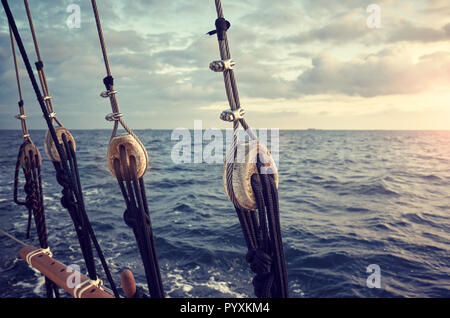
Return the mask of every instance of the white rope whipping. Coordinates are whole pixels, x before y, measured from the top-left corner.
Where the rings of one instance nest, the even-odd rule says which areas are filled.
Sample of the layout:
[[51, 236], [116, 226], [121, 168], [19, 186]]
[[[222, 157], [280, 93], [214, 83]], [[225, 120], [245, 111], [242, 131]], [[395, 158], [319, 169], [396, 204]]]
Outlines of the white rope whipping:
[[94, 287], [102, 289], [103, 282], [100, 278], [96, 278], [98, 279], [94, 281], [89, 279], [82, 282], [76, 286], [75, 286], [73, 290], [73, 294], [74, 298], [82, 298], [83, 294], [88, 290], [93, 287]]
[[33, 257], [37, 256], [38, 255], [45, 254], [51, 257], [53, 256], [52, 252], [51, 252], [49, 247], [45, 249], [39, 249], [32, 251], [26, 255], [25, 259], [27, 263], [31, 266], [32, 266], [32, 264], [31, 262]]

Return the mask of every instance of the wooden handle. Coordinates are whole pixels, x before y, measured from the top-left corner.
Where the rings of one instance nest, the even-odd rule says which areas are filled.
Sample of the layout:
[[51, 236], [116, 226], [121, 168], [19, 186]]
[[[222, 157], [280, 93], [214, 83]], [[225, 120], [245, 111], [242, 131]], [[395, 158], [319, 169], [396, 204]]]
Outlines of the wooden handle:
[[[33, 256], [30, 261], [32, 267], [36, 269], [52, 281], [58, 286], [62, 288], [70, 294], [75, 297], [74, 293], [77, 286], [73, 286], [73, 282], [72, 278], [74, 275], [78, 275], [80, 284], [89, 280], [87, 277], [71, 269], [68, 270], [67, 266], [59, 262], [43, 252], [42, 253], [38, 253]], [[80, 294], [77, 298], [113, 298], [112, 296], [96, 286], [92, 286]], [[33, 246], [26, 246], [19, 251], [21, 258], [27, 261], [27, 256], [40, 249]]]
[[131, 271], [127, 269], [122, 272], [121, 277], [121, 282], [122, 288], [125, 294], [126, 298], [133, 298], [136, 293], [136, 284], [135, 279]]

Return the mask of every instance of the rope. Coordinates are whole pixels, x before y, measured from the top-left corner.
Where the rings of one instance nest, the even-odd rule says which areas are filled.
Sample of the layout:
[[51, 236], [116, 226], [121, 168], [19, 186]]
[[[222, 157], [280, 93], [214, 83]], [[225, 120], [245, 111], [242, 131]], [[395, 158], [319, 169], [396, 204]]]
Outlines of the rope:
[[119, 123], [123, 127], [125, 131], [131, 135], [138, 143], [144, 152], [147, 164], [149, 160], [145, 147], [140, 140], [135, 134], [128, 126], [123, 119], [123, 116], [120, 112], [119, 104], [116, 96], [117, 92], [114, 89], [114, 79], [112, 75], [110, 66], [105, 42], [100, 18], [97, 5], [95, 0], [91, 0], [91, 2], [95, 18], [98, 35], [103, 56], [103, 58], [107, 75], [103, 80], [103, 82], [106, 88], [106, 92], [104, 92], [100, 95], [103, 97], [109, 98], [112, 110], [112, 114], [106, 116], [107, 121], [114, 121], [114, 125], [110, 140], [117, 135], [118, 127]]
[[29, 246], [26, 243], [20, 240], [8, 233], [1, 229], [0, 230], [0, 234], [2, 234], [7, 237], [19, 244], [23, 247]]
[[73, 148], [72, 142], [68, 142], [65, 134], [62, 135], [63, 143], [59, 142], [53, 122], [54, 116], [48, 115], [54, 111], [48, 93], [48, 89], [43, 70], [43, 65], [38, 47], [31, 16], [27, 0], [24, 0], [30, 25], [31, 30], [35, 44], [36, 53], [39, 60], [36, 64], [43, 91], [46, 96], [43, 97], [39, 88], [21, 38], [7, 0], [2, 0], [3, 6], [27, 71], [49, 131], [61, 160], [60, 162], [54, 162], [58, 183], [63, 186], [61, 202], [63, 206], [67, 209], [73, 221], [85, 262], [88, 269], [90, 279], [96, 280], [97, 276], [90, 239], [94, 245], [115, 296], [119, 297], [117, 289], [113, 280], [102, 251], [95, 236], [94, 232], [89, 221], [84, 205], [75, 152]]
[[[19, 98], [19, 114], [15, 118], [20, 118], [24, 141], [20, 147], [16, 163], [14, 178], [13, 198], [15, 203], [19, 205], [26, 205], [28, 212], [28, 218], [26, 230], [26, 238], [29, 239], [30, 235], [32, 218], [34, 218], [41, 249], [48, 249], [47, 234], [44, 207], [41, 175], [40, 162], [40, 155], [38, 150], [32, 141], [28, 132], [25, 113], [19, 72], [16, 54], [13, 34], [10, 24], [9, 29], [12, 53], [13, 59]], [[25, 201], [18, 201], [18, 193], [19, 173], [21, 164], [21, 160], [25, 160], [22, 168], [25, 179], [25, 184], [24, 188], [26, 195]], [[56, 285], [46, 277], [45, 282], [47, 297], [51, 298], [55, 297], [59, 297], [59, 292]], [[27, 146], [31, 146], [29, 153], [25, 153]]]
[[28, 2], [28, 0], [24, 0], [24, 3], [28, 20], [37, 58], [37, 62], [35, 64], [37, 69], [40, 82], [44, 96], [44, 100], [49, 113], [54, 115], [51, 117], [52, 123], [54, 119], [59, 127], [63, 127], [62, 123], [59, 120], [54, 112], [53, 107], [52, 101], [49, 90], [47, 81], [41, 56], [36, 34], [31, 13]]
[[[156, 251], [148, 206], [143, 178], [137, 178], [135, 157], [128, 157], [124, 146], [120, 146], [120, 160], [116, 159], [114, 162], [114, 169], [117, 180], [126, 204], [126, 209], [124, 213], [124, 221], [133, 231], [138, 246], [145, 271], [148, 287], [152, 298], [160, 298], [164, 297], [164, 291]], [[119, 105], [117, 99], [117, 92], [114, 88], [114, 80], [111, 71], [97, 5], [95, 0], [91, 0], [93, 10], [107, 75], [103, 80], [106, 90], [101, 96], [110, 100], [112, 113], [106, 116], [107, 121], [114, 121], [114, 125], [110, 141], [116, 136], [119, 124], [135, 139], [145, 155], [146, 165], [148, 165], [148, 154], [144, 146], [140, 140], [126, 124], [123, 119], [123, 115], [120, 111]]]
[[18, 91], [19, 99], [18, 105], [19, 107], [19, 115], [16, 116], [16, 118], [20, 119], [23, 136], [24, 139], [29, 139], [29, 135], [27, 127], [26, 118], [23, 105], [24, 106], [21, 86], [19, 73], [18, 66], [15, 49], [15, 45], [11, 27], [9, 26], [10, 39], [11, 43], [12, 54], [14, 62], [14, 66], [15, 72]]
[[92, 287], [96, 287], [102, 289], [103, 289], [102, 286], [103, 282], [99, 279], [95, 280], [96, 281], [90, 280], [89, 279], [83, 282], [74, 287], [73, 292], [74, 298], [82, 298], [83, 294]]
[[224, 17], [221, 0], [215, 0], [217, 15], [215, 23], [216, 29], [207, 33], [210, 35], [217, 34], [221, 63], [211, 63], [210, 68], [214, 71], [223, 71], [225, 90], [231, 111], [226, 111], [221, 114], [221, 119], [233, 122], [233, 140], [226, 158], [226, 179], [228, 195], [235, 208], [241, 226], [248, 250], [246, 257], [251, 269], [256, 275], [253, 280], [254, 289], [256, 297], [289, 297], [285, 258], [282, 243], [279, 215], [278, 194], [273, 175], [262, 174], [258, 154], [258, 173], [252, 176], [251, 183], [257, 204], [258, 215], [255, 211], [248, 211], [240, 207], [233, 190], [233, 168], [237, 153], [237, 132], [240, 124], [253, 141], [258, 139], [242, 116], [244, 112], [241, 108], [236, 80], [233, 69], [234, 63], [231, 57], [227, 35], [227, 31], [231, 25]]
[[[114, 162], [114, 167], [120, 189], [123, 195], [127, 208], [124, 213], [124, 221], [133, 231], [141, 256], [144, 266], [148, 287], [152, 298], [164, 298], [164, 293], [154, 241], [150, 216], [148, 207], [143, 178], [136, 179], [136, 163], [133, 156], [128, 158], [124, 146], [120, 146], [120, 160], [116, 159]], [[122, 168], [124, 172], [122, 176]]]
[[107, 76], [111, 76], [111, 72], [109, 64], [108, 56], [107, 54], [106, 47], [103, 34], [101, 23], [99, 16], [97, 5], [95, 0], [92, 0], [91, 2], [93, 9], [96, 22], [97, 29], [101, 46], [102, 51], [106, 70]]

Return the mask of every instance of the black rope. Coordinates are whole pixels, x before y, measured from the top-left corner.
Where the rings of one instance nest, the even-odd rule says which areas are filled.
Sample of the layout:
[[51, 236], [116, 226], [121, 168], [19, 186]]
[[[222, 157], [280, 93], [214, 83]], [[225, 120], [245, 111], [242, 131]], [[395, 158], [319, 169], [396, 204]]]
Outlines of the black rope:
[[127, 207], [124, 213], [124, 222], [133, 230], [143, 263], [150, 294], [152, 298], [164, 298], [164, 291], [157, 257], [152, 228], [145, 190], [144, 182], [142, 177], [138, 179], [136, 177], [136, 162], [133, 156], [127, 157], [125, 146], [120, 146], [120, 159], [114, 160], [114, 167], [120, 189], [122, 193]]
[[[241, 209], [236, 202], [233, 189], [228, 186], [228, 194], [235, 207], [241, 226], [248, 250], [246, 257], [251, 269], [256, 275], [253, 280], [256, 297], [288, 297], [288, 286], [285, 259], [282, 243], [280, 223], [279, 218], [278, 191], [275, 184], [274, 176], [261, 173], [261, 165], [258, 157], [258, 173], [252, 176], [251, 183], [257, 205], [257, 211], [250, 211]], [[231, 58], [227, 34], [231, 24], [224, 18], [221, 0], [215, 0], [217, 15], [215, 22], [215, 30], [208, 32], [209, 35], [217, 34], [220, 56], [223, 61]], [[240, 100], [234, 72], [232, 68], [223, 70], [225, 89], [231, 111], [237, 111], [240, 107]], [[251, 131], [245, 120], [243, 118], [233, 122], [233, 128], [235, 132], [239, 127], [239, 123], [247, 131], [252, 138], [256, 138]], [[227, 185], [232, 176], [233, 164], [227, 164]], [[237, 141], [234, 136], [233, 145]]]
[[[286, 267], [281, 234], [277, 189], [273, 175], [261, 173], [261, 163], [258, 158], [257, 166], [259, 171], [251, 177], [251, 183], [257, 206], [259, 216], [259, 220], [252, 222], [257, 229], [258, 245], [255, 249], [250, 249], [247, 255], [247, 259], [253, 272], [257, 274], [253, 280], [256, 297], [269, 297], [284, 298], [289, 297]], [[251, 211], [252, 215], [257, 211]]]
[[[156, 251], [144, 183], [143, 177], [137, 178], [135, 157], [128, 156], [124, 146], [119, 146], [120, 158], [113, 161], [114, 169], [117, 180], [126, 204], [126, 209], [124, 213], [124, 221], [133, 231], [138, 247], [144, 267], [148, 288], [152, 298], [160, 298], [164, 297], [164, 291]], [[120, 113], [119, 107], [114, 89], [114, 79], [112, 76], [110, 67], [98, 9], [95, 0], [91, 0], [93, 10], [99, 39], [104, 61], [107, 76], [102, 80], [109, 95], [112, 110], [114, 115]], [[145, 148], [139, 140], [119, 116], [114, 122], [114, 126], [111, 138], [115, 137], [119, 122], [128, 133], [133, 136], [141, 147], [147, 160], [148, 160]]]
[[[52, 121], [35, 77], [29, 60], [7, 0], [2, 0], [3, 6], [18, 46], [32, 85], [54, 143], [60, 158], [61, 162], [54, 162], [58, 183], [63, 186], [61, 202], [63, 206], [67, 209], [73, 221], [83, 255], [89, 275], [92, 280], [97, 280], [97, 275], [92, 250], [89, 239], [90, 238], [95, 247], [109, 281], [111, 289], [116, 297], [120, 297], [118, 293], [105, 259], [91, 226], [84, 206], [75, 153], [71, 142], [67, 142], [66, 134], [62, 134], [63, 144], [59, 143]], [[31, 26], [39, 61], [41, 61], [33, 28], [26, 0], [25, 2]], [[41, 83], [45, 91], [45, 77], [40, 71]]]

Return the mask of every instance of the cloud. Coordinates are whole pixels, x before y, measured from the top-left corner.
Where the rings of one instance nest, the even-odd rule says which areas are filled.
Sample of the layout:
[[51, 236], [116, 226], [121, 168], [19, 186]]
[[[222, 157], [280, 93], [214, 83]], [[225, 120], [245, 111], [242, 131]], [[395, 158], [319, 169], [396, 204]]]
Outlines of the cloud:
[[371, 97], [379, 95], [404, 94], [413, 94], [425, 91], [431, 87], [450, 84], [450, 52], [443, 52], [422, 56], [418, 62], [414, 62], [406, 50], [398, 49], [386, 49], [376, 54], [372, 54], [362, 59], [356, 59], [344, 63], [327, 54], [323, 54], [313, 58], [311, 68], [301, 74], [298, 79], [298, 89], [305, 94], [334, 93], [342, 93], [350, 95], [358, 95], [366, 97]]
[[429, 27], [419, 27], [409, 22], [405, 22], [401, 27], [395, 30], [389, 34], [388, 39], [389, 42], [398, 42], [402, 41], [417, 42], [421, 42], [428, 43], [426, 42], [450, 41], [450, 22], [442, 27], [443, 28], [437, 29]]
[[[448, 83], [448, 54], [442, 45], [448, 38], [448, 18], [438, 14], [437, 9], [447, 7], [449, 2], [434, 0], [421, 6], [390, 0], [379, 0], [383, 11], [382, 30], [368, 30], [365, 23], [367, 2], [360, 0], [331, 2], [323, 0], [289, 0], [276, 2], [268, 0], [229, 0], [223, 3], [225, 15], [233, 24], [228, 34], [232, 56], [237, 62], [236, 74], [242, 106], [250, 105], [258, 110], [260, 98], [267, 104], [280, 105], [279, 114], [265, 121], [264, 114], [270, 112], [270, 108], [255, 114], [256, 122], [270, 123], [272, 119], [283, 123], [287, 117], [297, 118], [293, 109], [286, 110], [278, 100], [298, 101], [308, 96], [319, 96], [326, 94], [334, 97], [324, 100], [321, 112], [326, 113], [336, 96], [385, 96], [391, 94], [416, 94]], [[173, 1], [139, 0], [128, 2], [112, 0], [107, 3], [98, 2], [107, 48], [121, 108], [130, 126], [139, 128], [187, 126], [186, 122], [201, 118], [217, 124], [217, 113], [228, 107], [222, 74], [212, 72], [207, 68], [210, 62], [219, 58], [217, 39], [203, 35], [213, 28], [216, 14], [213, 2], [181, 0]], [[105, 89], [102, 83], [105, 72], [99, 42], [89, 1], [69, 0], [55, 2], [35, 0], [30, 3], [55, 109], [66, 126], [79, 128], [110, 127], [104, 120], [104, 115], [110, 111], [108, 101], [100, 98], [99, 93]], [[0, 120], [1, 127], [17, 128], [17, 122], [10, 119], [16, 111], [17, 96], [6, 20], [0, 8], [0, 105], [5, 115]], [[21, 65], [24, 96], [32, 127], [44, 127], [29, 81]], [[32, 63], [35, 58], [22, 1], [10, 2]], [[72, 3], [79, 3], [82, 16], [81, 29], [68, 29], [65, 22], [68, 15], [65, 8]], [[420, 53], [395, 49], [410, 44], [420, 48]], [[423, 17], [437, 20], [425, 24]], [[205, 106], [215, 107], [206, 112]]]

